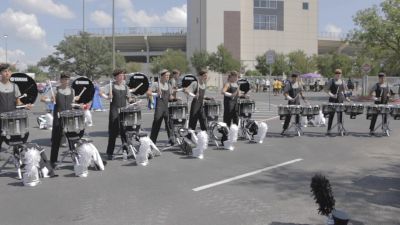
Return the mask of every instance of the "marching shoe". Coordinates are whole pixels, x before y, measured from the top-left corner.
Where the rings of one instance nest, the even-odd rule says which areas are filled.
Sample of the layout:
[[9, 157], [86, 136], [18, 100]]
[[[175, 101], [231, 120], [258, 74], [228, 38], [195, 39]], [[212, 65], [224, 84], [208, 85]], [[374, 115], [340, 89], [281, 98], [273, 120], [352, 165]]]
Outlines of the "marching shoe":
[[286, 129], [283, 129], [281, 133], [280, 133], [282, 136], [285, 135]]
[[107, 155], [107, 160], [112, 161], [113, 159], [113, 155]]
[[374, 131], [370, 131], [369, 134], [371, 136], [375, 136], [375, 135]]

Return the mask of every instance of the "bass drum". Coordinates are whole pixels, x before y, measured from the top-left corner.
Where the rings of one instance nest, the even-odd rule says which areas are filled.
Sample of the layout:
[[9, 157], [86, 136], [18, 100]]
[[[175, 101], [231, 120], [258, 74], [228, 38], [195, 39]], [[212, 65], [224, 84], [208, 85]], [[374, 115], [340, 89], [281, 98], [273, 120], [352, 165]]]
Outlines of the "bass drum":
[[21, 97], [20, 99], [23, 104], [34, 104], [38, 95], [38, 91], [36, 83], [33, 79], [33, 78], [28, 75], [24, 73], [13, 73], [10, 79], [11, 82], [15, 83], [18, 87], [21, 93]]
[[239, 90], [245, 93], [246, 94], [250, 89], [250, 84], [247, 79], [241, 79], [237, 81], [238, 87], [239, 85]]
[[189, 74], [187, 75], [185, 75], [182, 79], [182, 88], [186, 88], [190, 86], [191, 83], [195, 81], [197, 82], [197, 78], [193, 75]]
[[95, 89], [93, 84], [91, 80], [86, 77], [78, 77], [73, 81], [71, 86], [72, 88], [75, 92], [75, 96], [81, 95], [79, 101], [77, 101], [77, 103], [81, 103], [86, 104], [92, 101], [93, 97], [94, 97]]
[[149, 87], [149, 80], [145, 74], [141, 73], [135, 73], [131, 75], [127, 84], [130, 89], [137, 89], [131, 94], [138, 95], [144, 95], [147, 91]]

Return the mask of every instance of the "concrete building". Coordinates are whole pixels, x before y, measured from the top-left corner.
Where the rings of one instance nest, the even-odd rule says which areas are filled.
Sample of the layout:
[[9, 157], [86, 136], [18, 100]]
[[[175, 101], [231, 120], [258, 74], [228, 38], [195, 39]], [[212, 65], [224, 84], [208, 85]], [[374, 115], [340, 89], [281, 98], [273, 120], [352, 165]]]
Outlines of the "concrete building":
[[318, 54], [318, 0], [188, 0], [187, 45], [187, 55], [191, 56], [195, 50], [205, 50], [209, 52], [215, 52], [218, 45], [222, 44], [232, 53], [235, 58], [240, 60], [249, 67], [254, 67], [255, 60], [256, 56], [265, 54], [268, 50], [272, 50], [278, 53], [288, 53], [297, 50], [303, 50], [307, 55]]

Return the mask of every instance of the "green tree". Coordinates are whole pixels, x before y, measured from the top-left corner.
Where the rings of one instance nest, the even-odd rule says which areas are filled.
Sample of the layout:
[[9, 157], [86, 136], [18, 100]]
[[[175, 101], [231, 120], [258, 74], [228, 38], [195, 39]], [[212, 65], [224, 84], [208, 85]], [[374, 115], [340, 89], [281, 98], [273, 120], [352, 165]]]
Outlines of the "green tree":
[[377, 67], [380, 69], [386, 70], [387, 73], [393, 75], [399, 75], [400, 67], [400, 60], [399, 62], [400, 54], [400, 0], [385, 0], [378, 6], [374, 6], [370, 8], [357, 12], [353, 19], [357, 27], [353, 30], [349, 36], [350, 40], [360, 45], [361, 53], [364, 57], [383, 65], [383, 68]]
[[317, 67], [317, 64], [313, 57], [308, 57], [303, 50], [298, 50], [298, 51], [290, 52], [288, 55], [289, 66], [291, 71], [295, 71], [303, 74], [316, 71]]
[[141, 71], [142, 68], [141, 64], [134, 62], [129, 62], [128, 64], [127, 62], [125, 67], [128, 72], [137, 72]]
[[269, 74], [269, 70], [270, 66], [267, 64], [266, 59], [266, 55], [264, 54], [256, 57], [256, 61], [257, 63], [255, 67], [258, 72], [263, 75], [265, 75]]
[[207, 68], [207, 67], [209, 64], [209, 58], [210, 56], [208, 52], [204, 50], [200, 50], [202, 51], [195, 51], [190, 59], [192, 65], [195, 69], [197, 73], [198, 72], [202, 69]]
[[222, 44], [217, 47], [217, 52], [211, 54], [209, 58], [209, 61], [210, 69], [221, 73], [226, 73], [229, 71], [233, 70], [240, 71], [241, 65], [240, 61], [237, 60], [233, 58], [232, 54], [231, 54]]
[[285, 55], [285, 54], [280, 53], [275, 55], [275, 60], [273, 64], [272, 65], [272, 74], [276, 76], [282, 75], [285, 74], [289, 74], [290, 72], [290, 70], [287, 58]]
[[[112, 46], [109, 40], [99, 37], [92, 37], [87, 33], [80, 33], [80, 36], [68, 36], [56, 46], [56, 50], [53, 54], [41, 59], [38, 64], [40, 66], [48, 67], [50, 72], [56, 73], [60, 71], [65, 71], [77, 74], [78, 75], [85, 75], [90, 78], [95, 79], [102, 75], [112, 74]], [[117, 53], [116, 56], [116, 67], [121, 68], [125, 67], [125, 61], [124, 57]]]
[[245, 72], [245, 76], [262, 76], [262, 74], [257, 70], [248, 70]]
[[28, 65], [28, 66], [25, 72], [30, 73], [34, 73], [35, 75], [35, 81], [38, 82], [43, 82], [49, 79], [48, 73], [46, 73], [39, 67], [35, 65]]
[[167, 69], [171, 72], [174, 68], [179, 70], [183, 73], [185, 73], [189, 71], [189, 63], [187, 59], [186, 60], [186, 55], [181, 50], [177, 50], [167, 49], [163, 55], [153, 58], [151, 62], [151, 67], [150, 69], [153, 74], [157, 74], [159, 73], [161, 69]]

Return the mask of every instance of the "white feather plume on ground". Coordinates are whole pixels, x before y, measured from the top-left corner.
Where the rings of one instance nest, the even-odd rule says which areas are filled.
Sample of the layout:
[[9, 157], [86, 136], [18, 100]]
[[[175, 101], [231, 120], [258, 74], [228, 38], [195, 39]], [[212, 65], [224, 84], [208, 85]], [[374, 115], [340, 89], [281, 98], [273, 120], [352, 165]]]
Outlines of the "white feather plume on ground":
[[208, 136], [206, 131], [202, 131], [198, 133], [196, 137], [197, 140], [196, 144], [197, 144], [195, 148], [192, 151], [192, 156], [201, 159], [203, 159], [204, 155], [204, 150], [207, 149], [208, 145]]
[[79, 146], [77, 150], [80, 157], [79, 158], [79, 162], [77, 162], [74, 166], [74, 168], [76, 176], [85, 177], [87, 177], [88, 173], [88, 167], [94, 164], [98, 165], [97, 166], [100, 170], [104, 170], [104, 165], [100, 155], [96, 147], [91, 143], [87, 142]]
[[140, 138], [140, 145], [138, 154], [136, 154], [136, 164], [139, 165], [145, 166], [148, 165], [149, 159], [148, 161], [149, 154], [153, 154], [156, 156], [160, 156], [161, 154], [160, 150], [157, 147], [150, 138], [146, 136], [147, 137], [144, 137]]
[[32, 148], [28, 148], [27, 152], [25, 153], [25, 157], [24, 161], [25, 165], [25, 171], [23, 175], [23, 184], [26, 186], [35, 186], [40, 182], [39, 177], [40, 159], [41, 161], [40, 151], [33, 147]]
[[268, 129], [268, 127], [266, 123], [264, 122], [257, 122], [258, 127], [258, 131], [256, 135], [254, 135], [254, 141], [261, 144], [262, 142], [263, 144], [263, 141], [267, 133]]
[[225, 149], [233, 151], [234, 149], [234, 143], [237, 142], [238, 135], [238, 131], [239, 129], [237, 125], [236, 124], [232, 124], [230, 128], [229, 127], [228, 140], [224, 141], [224, 147]]

